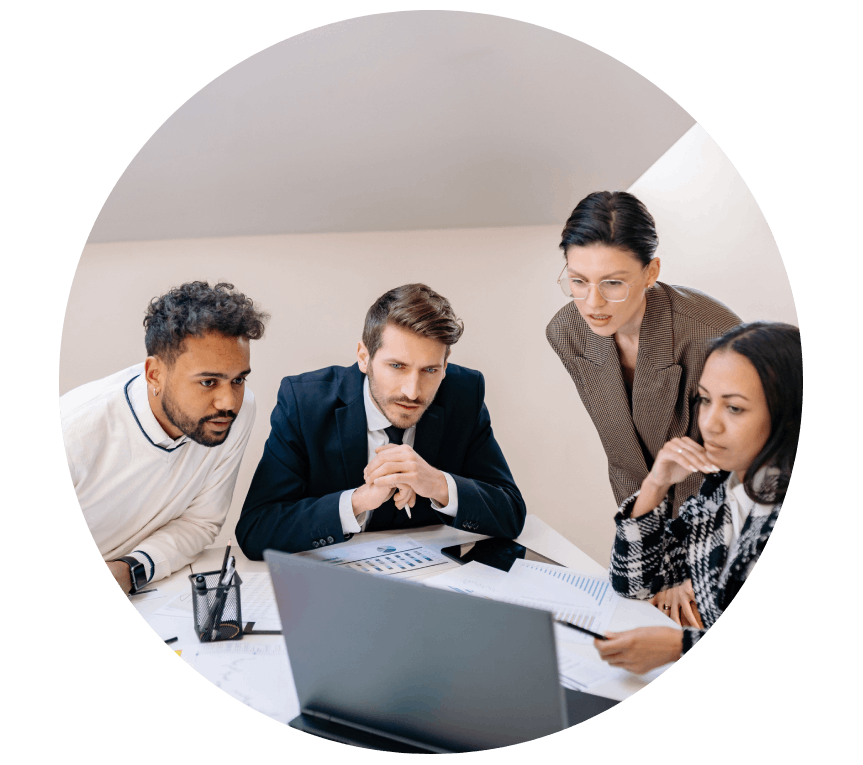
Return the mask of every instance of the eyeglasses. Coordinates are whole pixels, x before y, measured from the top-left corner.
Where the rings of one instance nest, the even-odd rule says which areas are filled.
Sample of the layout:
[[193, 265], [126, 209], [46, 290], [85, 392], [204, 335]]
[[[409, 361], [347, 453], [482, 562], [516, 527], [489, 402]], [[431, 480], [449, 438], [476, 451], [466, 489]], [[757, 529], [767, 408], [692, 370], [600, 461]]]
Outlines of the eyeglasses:
[[[622, 302], [626, 300], [632, 285], [620, 280], [603, 280], [595, 285], [580, 278], [567, 276], [565, 265], [557, 282], [560, 286], [565, 296], [575, 300], [582, 300], [588, 297], [591, 286], [597, 286], [602, 297], [609, 302]], [[641, 270], [642, 275], [647, 266]]]

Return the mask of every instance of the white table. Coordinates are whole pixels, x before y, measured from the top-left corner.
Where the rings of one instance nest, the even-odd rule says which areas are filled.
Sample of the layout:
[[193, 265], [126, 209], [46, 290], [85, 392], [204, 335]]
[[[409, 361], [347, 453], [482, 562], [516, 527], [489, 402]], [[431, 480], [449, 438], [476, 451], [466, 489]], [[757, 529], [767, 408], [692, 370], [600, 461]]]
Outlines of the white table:
[[[220, 569], [224, 553], [224, 547], [208, 549], [197, 561], [154, 585], [158, 592], [154, 595], [133, 597], [133, 603], [152, 628], [164, 639], [178, 637], [172, 647], [188, 657], [196, 652], [200, 646], [191, 618], [163, 616], [155, 613], [178, 593], [190, 591], [189, 575]], [[561, 564], [588, 574], [605, 576], [606, 570], [537, 517], [528, 515], [523, 533], [517, 540], [530, 549]], [[254, 697], [265, 702], [258, 708], [285, 723], [300, 712], [288, 665], [277, 688], [266, 685], [276, 680], [272, 677], [253, 680], [260, 685], [247, 694], [235, 694], [239, 699], [255, 705], [247, 699]], [[485, 538], [446, 526], [432, 526], [421, 529], [409, 529], [402, 532], [387, 531], [366, 533], [355, 536], [344, 545], [358, 544], [403, 534], [435, 549]], [[673, 622], [648, 603], [622, 599], [618, 604], [610, 629], [616, 631], [651, 625], [676, 626]], [[644, 686], [665, 668], [660, 668], [642, 677], [625, 673], [590, 689], [591, 693], [619, 700], [626, 698]], [[232, 549], [239, 573], [267, 572], [267, 565], [262, 561], [249, 561], [236, 546]], [[237, 645], [282, 646], [283, 638], [279, 635], [246, 635]], [[418, 579], [434, 576], [459, 565], [452, 562], [430, 568], [393, 576]], [[570, 644], [568, 648], [594, 661], [600, 661], [595, 648], [591, 643], [580, 645]], [[205, 671], [204, 675], [213, 682], [220, 683]]]

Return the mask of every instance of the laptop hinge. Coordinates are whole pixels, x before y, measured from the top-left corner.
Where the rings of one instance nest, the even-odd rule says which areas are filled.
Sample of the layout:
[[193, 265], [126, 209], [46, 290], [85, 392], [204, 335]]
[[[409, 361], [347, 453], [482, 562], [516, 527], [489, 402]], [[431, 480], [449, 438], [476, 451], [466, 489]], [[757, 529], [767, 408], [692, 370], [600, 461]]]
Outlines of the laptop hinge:
[[[332, 738], [361, 746], [370, 746], [375, 749], [374, 743], [368, 736], [375, 737], [397, 744], [401, 744], [418, 751], [432, 753], [452, 753], [456, 750], [436, 746], [431, 744], [395, 734], [331, 715], [327, 713], [307, 708], [302, 708], [300, 716], [289, 723], [292, 727], [296, 727], [326, 738]], [[316, 730], [313, 730], [301, 724], [300, 719], [304, 716], [330, 724]], [[368, 735], [353, 736], [353, 731]], [[333, 737], [327, 734], [334, 733]]]

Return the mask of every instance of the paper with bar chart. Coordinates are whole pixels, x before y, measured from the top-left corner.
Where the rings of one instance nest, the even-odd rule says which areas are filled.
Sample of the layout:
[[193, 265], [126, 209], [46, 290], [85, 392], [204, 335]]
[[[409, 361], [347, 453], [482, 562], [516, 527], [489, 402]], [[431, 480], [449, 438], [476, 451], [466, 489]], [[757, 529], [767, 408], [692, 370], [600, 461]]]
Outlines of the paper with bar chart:
[[[457, 569], [423, 580], [423, 584], [496, 600], [550, 611], [554, 618], [582, 626], [595, 632], [602, 633], [607, 630], [619, 599], [605, 578], [592, 576], [558, 566], [521, 560], [517, 560], [508, 573], [472, 561]], [[577, 643], [591, 642], [590, 637], [574, 630], [562, 628], [555, 632], [561, 640]]]
[[424, 545], [409, 537], [394, 537], [377, 541], [351, 545], [327, 547], [300, 553], [296, 555], [341, 566], [365, 573], [380, 575], [409, 574], [414, 571], [447, 563], [450, 560], [437, 551]]

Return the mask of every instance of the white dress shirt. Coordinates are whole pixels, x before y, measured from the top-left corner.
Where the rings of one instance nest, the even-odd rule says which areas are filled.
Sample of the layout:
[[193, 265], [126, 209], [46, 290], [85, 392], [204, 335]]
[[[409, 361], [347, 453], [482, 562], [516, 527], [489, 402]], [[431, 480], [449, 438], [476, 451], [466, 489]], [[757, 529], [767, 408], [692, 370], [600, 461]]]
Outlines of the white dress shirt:
[[183, 436], [174, 440], [164, 431], [150, 408], [142, 363], [107, 377], [84, 385], [65, 394], [60, 400], [62, 429], [73, 484], [86, 521], [103, 558], [107, 561], [130, 555], [143, 563], [149, 580], [161, 579], [194, 560], [216, 537], [228, 513], [242, 456], [255, 418], [254, 394], [246, 386], [242, 406], [225, 442], [215, 447], [205, 447]]
[[[366, 375], [363, 386], [363, 394], [367, 423], [367, 461], [370, 462], [377, 456], [375, 450], [379, 447], [389, 443], [389, 439], [384, 429], [393, 425], [380, 410], [371, 398], [368, 379]], [[346, 534], [364, 531], [374, 511], [368, 511], [357, 516], [354, 515], [351, 499], [354, 489], [342, 492], [339, 501], [339, 511], [343, 532]], [[443, 472], [448, 487], [449, 499], [447, 506], [441, 506], [432, 499], [431, 504], [436, 511], [452, 517], [457, 515], [458, 501], [456, 484], [451, 475]], [[404, 430], [403, 444], [413, 448], [416, 431], [416, 425]]]

